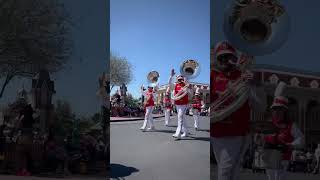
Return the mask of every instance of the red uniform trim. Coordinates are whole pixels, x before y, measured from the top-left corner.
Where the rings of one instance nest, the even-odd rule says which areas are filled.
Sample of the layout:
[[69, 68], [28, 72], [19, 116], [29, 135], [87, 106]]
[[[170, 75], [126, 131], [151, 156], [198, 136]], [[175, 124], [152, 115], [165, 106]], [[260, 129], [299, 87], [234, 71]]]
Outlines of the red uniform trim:
[[171, 99], [166, 97], [165, 97], [163, 102], [166, 109], [167, 108], [168, 109], [172, 109]]
[[[293, 124], [291, 121], [285, 128], [281, 128], [277, 133], [270, 135], [269, 135], [265, 137], [265, 141], [270, 144], [277, 145], [284, 145], [288, 143], [290, 143], [294, 141], [294, 138], [291, 132]], [[283, 160], [291, 160], [292, 150], [292, 148], [288, 146], [284, 149], [282, 157]], [[274, 120], [273, 119], [273, 123], [277, 128], [278, 126], [278, 121]]]
[[195, 97], [193, 100], [192, 106], [193, 108], [199, 110], [197, 111], [201, 111], [201, 106], [202, 106], [201, 102], [201, 98], [199, 97]]
[[[210, 132], [211, 137], [218, 137], [239, 136], [244, 136], [248, 134], [250, 126], [249, 127], [250, 115], [250, 108], [248, 100], [244, 105], [237, 110], [224, 120], [215, 123], [211, 123], [211, 127]], [[234, 71], [227, 74], [213, 70], [212, 72], [211, 70], [211, 102], [213, 102], [219, 97], [219, 93], [223, 92], [227, 89], [227, 85], [230, 81], [234, 81], [241, 77], [241, 72], [239, 71]], [[231, 98], [229, 102], [234, 100], [232, 100]]]
[[[179, 100], [176, 100], [174, 101], [176, 105], [187, 105], [189, 100], [188, 97], [188, 95], [185, 95], [184, 97]], [[185, 83], [177, 83], [176, 85], [175, 83], [174, 94], [175, 96], [185, 85]]]
[[146, 94], [147, 101], [146, 102], [145, 107], [154, 106], [153, 91], [149, 92], [151, 91], [147, 91]]

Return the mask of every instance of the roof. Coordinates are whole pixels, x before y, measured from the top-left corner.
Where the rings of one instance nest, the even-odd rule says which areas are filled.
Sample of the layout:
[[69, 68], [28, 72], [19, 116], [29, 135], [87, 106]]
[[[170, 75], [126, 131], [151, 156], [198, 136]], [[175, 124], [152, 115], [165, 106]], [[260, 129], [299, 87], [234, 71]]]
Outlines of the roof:
[[255, 64], [254, 67], [254, 69], [260, 69], [273, 70], [285, 72], [290, 73], [300, 74], [303, 75], [307, 75], [320, 77], [320, 72], [316, 72], [300, 69], [293, 68], [277, 65], [260, 64]]

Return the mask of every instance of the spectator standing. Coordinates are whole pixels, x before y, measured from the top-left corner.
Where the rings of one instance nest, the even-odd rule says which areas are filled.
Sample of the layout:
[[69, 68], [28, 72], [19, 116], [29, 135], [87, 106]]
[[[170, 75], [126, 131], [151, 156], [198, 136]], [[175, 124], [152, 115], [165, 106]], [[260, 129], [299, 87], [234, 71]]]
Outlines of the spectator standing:
[[320, 144], [318, 144], [317, 149], [316, 149], [314, 154], [316, 159], [316, 165], [313, 171], [314, 175], [315, 174], [319, 173], [319, 167], [320, 163], [319, 165], [320, 161]]

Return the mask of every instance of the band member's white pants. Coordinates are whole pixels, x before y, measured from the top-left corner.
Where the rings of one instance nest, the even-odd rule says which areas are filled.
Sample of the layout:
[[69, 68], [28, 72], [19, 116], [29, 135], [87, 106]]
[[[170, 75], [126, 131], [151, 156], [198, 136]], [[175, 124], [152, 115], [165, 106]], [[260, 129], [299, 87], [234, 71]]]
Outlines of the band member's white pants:
[[286, 171], [287, 171], [289, 165], [289, 161], [285, 160], [281, 161], [281, 169], [267, 169], [266, 171], [268, 178], [268, 180], [284, 180], [286, 175]]
[[185, 113], [187, 105], [176, 105], [177, 112], [178, 118], [178, 125], [176, 130], [175, 135], [178, 136], [182, 133], [181, 132], [186, 135], [187, 134], [187, 130], [186, 121], [184, 115], [185, 117]]
[[316, 157], [316, 164], [314, 168], [313, 173], [318, 173], [319, 172], [320, 162], [320, 158], [318, 157]]
[[198, 109], [193, 109], [193, 113], [194, 123], [194, 128], [198, 128], [199, 124], [199, 113]]
[[150, 128], [154, 128], [154, 124], [152, 115], [152, 111], [154, 107], [155, 106], [149, 106], [145, 108], [147, 109], [146, 110], [144, 122], [142, 128], [143, 129], [145, 129], [147, 126], [148, 124]]
[[167, 109], [166, 107], [165, 112], [165, 125], [168, 125], [170, 120], [170, 115], [171, 109]]
[[245, 153], [247, 149], [250, 142], [250, 136], [232, 136], [234, 137], [229, 137], [211, 138], [211, 143], [217, 163], [218, 167], [218, 180], [237, 180], [239, 179], [241, 160]]

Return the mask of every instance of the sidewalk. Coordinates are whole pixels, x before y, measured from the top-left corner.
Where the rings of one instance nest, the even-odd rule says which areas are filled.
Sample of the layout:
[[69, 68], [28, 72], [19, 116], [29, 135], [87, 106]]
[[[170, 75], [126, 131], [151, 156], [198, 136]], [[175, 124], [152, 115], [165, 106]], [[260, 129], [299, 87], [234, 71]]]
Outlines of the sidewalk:
[[[133, 121], [137, 121], [144, 120], [144, 117], [110, 117], [110, 122], [120, 122]], [[164, 115], [160, 114], [153, 114], [153, 117], [154, 119], [164, 117]]]

